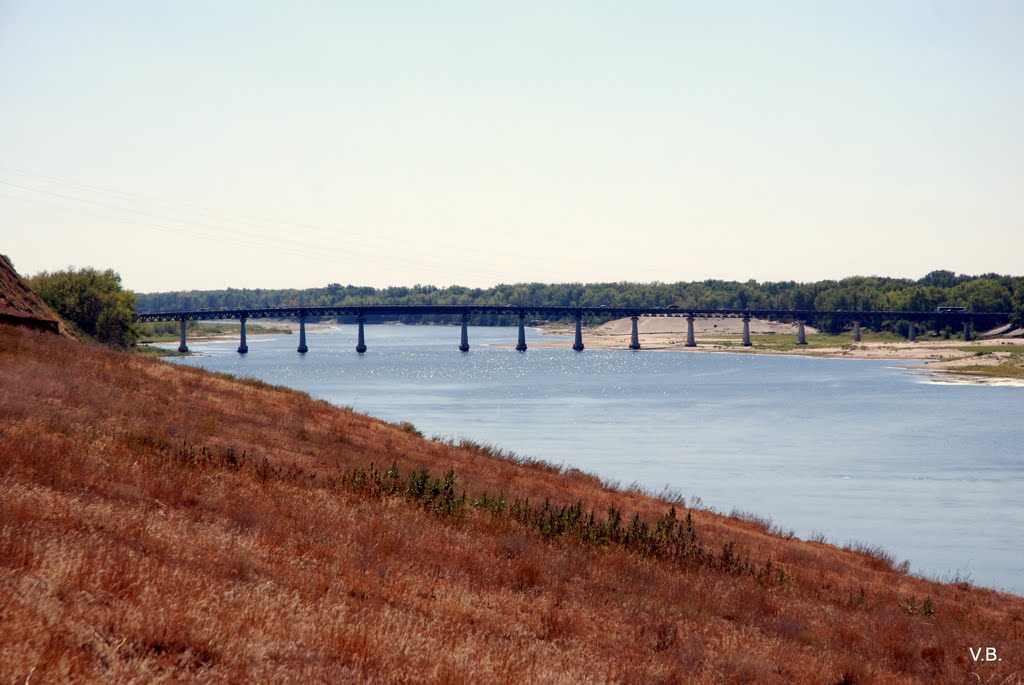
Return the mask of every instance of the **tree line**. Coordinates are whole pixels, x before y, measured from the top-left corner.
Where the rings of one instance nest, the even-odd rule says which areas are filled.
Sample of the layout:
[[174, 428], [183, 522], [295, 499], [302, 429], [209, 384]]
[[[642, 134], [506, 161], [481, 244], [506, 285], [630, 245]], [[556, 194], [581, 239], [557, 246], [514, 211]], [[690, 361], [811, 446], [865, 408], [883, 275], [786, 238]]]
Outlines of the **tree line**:
[[[482, 305], [501, 306], [522, 304], [573, 307], [655, 307], [801, 310], [805, 309], [859, 311], [869, 310], [934, 311], [941, 306], [959, 306], [975, 312], [989, 311], [1012, 312], [1012, 322], [1024, 326], [1024, 277], [989, 274], [978, 276], [959, 275], [949, 271], [934, 271], [917, 280], [880, 277], [855, 277], [806, 283], [709, 280], [671, 283], [537, 283], [503, 284], [488, 288], [416, 286], [379, 288], [332, 283], [322, 288], [296, 289], [234, 289], [136, 294], [123, 288], [120, 276], [112, 270], [83, 269], [39, 273], [28, 279], [30, 286], [79, 333], [114, 347], [131, 347], [138, 338], [138, 329], [132, 322], [133, 312], [183, 311], [215, 309], [383, 304], [426, 305]], [[513, 325], [516, 315], [510, 314], [475, 314], [471, 321], [475, 325]], [[402, 317], [406, 323], [445, 322], [443, 317], [426, 315]], [[907, 321], [878, 322], [884, 328], [905, 333]], [[815, 322], [826, 329], [837, 333], [846, 320]], [[603, 319], [593, 316], [587, 323], [599, 323]]]
[[[846, 310], [850, 312], [868, 310], [934, 311], [940, 306], [963, 306], [969, 311], [1013, 312], [1019, 325], [1024, 314], [1024, 277], [989, 274], [978, 276], [961, 275], [938, 269], [917, 280], [881, 277], [859, 277], [803, 283], [793, 281], [771, 282], [711, 280], [669, 283], [535, 283], [503, 284], [488, 288], [416, 286], [379, 288], [333, 283], [321, 288], [297, 289], [237, 289], [163, 292], [136, 295], [139, 312], [175, 311], [236, 308], [326, 306], [368, 304], [435, 305], [513, 305], [643, 307], [790, 309]], [[478, 315], [475, 324], [509, 323], [511, 318], [498, 315]], [[428, 322], [432, 317], [409, 317]]]

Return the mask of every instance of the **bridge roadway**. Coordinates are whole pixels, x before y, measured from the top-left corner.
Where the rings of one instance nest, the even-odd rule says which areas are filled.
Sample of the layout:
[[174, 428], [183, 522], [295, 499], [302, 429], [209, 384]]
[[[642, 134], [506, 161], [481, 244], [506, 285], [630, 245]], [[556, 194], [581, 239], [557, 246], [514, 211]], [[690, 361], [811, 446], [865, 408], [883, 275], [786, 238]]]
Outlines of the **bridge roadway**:
[[743, 346], [751, 346], [749, 320], [755, 318], [797, 321], [797, 344], [806, 344], [804, 327], [806, 322], [825, 318], [838, 319], [851, 324], [853, 341], [861, 341], [861, 323], [902, 320], [910, 322], [908, 340], [916, 340], [916, 324], [923, 322], [937, 322], [939, 326], [962, 325], [964, 340], [970, 340], [970, 326], [976, 320], [992, 322], [1009, 320], [1011, 314], [1006, 312], [911, 311], [780, 310], [766, 309], [713, 309], [666, 307], [591, 307], [511, 305], [393, 305], [368, 304], [317, 307], [237, 308], [135, 314], [135, 320], [141, 322], [180, 321], [180, 337], [179, 352], [187, 352], [186, 325], [188, 320], [212, 320], [237, 319], [241, 322], [239, 354], [247, 354], [246, 321], [250, 318], [299, 319], [300, 329], [298, 352], [307, 352], [305, 323], [308, 317], [338, 316], [356, 316], [358, 325], [356, 352], [366, 352], [364, 327], [366, 316], [444, 315], [461, 319], [460, 351], [469, 351], [468, 320], [471, 314], [517, 315], [519, 328], [516, 350], [526, 351], [525, 324], [527, 314], [549, 319], [575, 318], [574, 350], [583, 351], [582, 320], [585, 315], [609, 319], [630, 317], [632, 321], [630, 349], [639, 350], [638, 317], [686, 317], [688, 324], [686, 347], [696, 347], [693, 322], [695, 318], [743, 318]]

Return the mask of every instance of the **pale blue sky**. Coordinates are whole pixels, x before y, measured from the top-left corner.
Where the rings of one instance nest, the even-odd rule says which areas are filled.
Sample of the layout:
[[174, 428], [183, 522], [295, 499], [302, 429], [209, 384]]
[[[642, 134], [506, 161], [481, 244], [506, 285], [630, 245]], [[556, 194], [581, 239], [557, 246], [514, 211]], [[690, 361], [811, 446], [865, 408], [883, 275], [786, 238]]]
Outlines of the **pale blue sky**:
[[1022, 274], [1024, 237], [1024, 2], [581, 2], [457, 3], [63, 2], [0, 0], [0, 247], [23, 273], [87, 265], [113, 268], [137, 291], [225, 287], [307, 287], [334, 282], [376, 285], [427, 283], [485, 286], [504, 281], [809, 280], [867, 274], [919, 277], [932, 269]]

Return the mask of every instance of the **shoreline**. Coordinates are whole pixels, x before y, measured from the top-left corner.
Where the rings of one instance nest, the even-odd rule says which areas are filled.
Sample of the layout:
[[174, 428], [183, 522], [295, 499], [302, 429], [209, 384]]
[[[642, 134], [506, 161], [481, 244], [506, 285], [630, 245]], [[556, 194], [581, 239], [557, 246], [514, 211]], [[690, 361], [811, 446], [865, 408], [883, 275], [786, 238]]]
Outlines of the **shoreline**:
[[[786, 324], [777, 324], [762, 332], [756, 332], [752, 320], [751, 347], [742, 347], [740, 331], [722, 330], [696, 331], [696, 347], [685, 347], [685, 323], [683, 330], [645, 330], [641, 324], [639, 335], [641, 351], [667, 352], [755, 354], [837, 359], [903, 361], [902, 368], [934, 375], [937, 381], [946, 384], [971, 384], [1024, 387], [1024, 377], [1013, 373], [999, 374], [997, 367], [1019, 361], [1024, 353], [1024, 339], [995, 337], [975, 339], [971, 341], [936, 339], [920, 337], [914, 342], [896, 339], [866, 340], [854, 343], [848, 333], [835, 336], [819, 333], [807, 327], [808, 346], [795, 345], [795, 328], [788, 332]], [[628, 349], [631, 335], [622, 329], [629, 324], [628, 320], [620, 320], [583, 330], [583, 341], [586, 349]], [[571, 347], [575, 329], [562, 324], [534, 327], [544, 336], [565, 336], [569, 340], [532, 343], [531, 347], [544, 348]]]
[[[299, 332], [299, 325], [288, 322], [280, 322], [272, 325], [256, 324], [263, 327], [255, 330], [248, 329], [247, 334], [247, 341], [251, 342], [263, 339], [267, 336], [290, 335]], [[210, 334], [197, 333], [188, 335], [188, 341], [205, 342], [228, 340], [239, 340], [240, 330], [236, 326], [235, 331]], [[178, 342], [178, 337], [174, 336], [164, 340], [140, 340], [137, 344], [151, 346]], [[339, 327], [334, 324], [306, 324], [306, 331], [324, 330]]]

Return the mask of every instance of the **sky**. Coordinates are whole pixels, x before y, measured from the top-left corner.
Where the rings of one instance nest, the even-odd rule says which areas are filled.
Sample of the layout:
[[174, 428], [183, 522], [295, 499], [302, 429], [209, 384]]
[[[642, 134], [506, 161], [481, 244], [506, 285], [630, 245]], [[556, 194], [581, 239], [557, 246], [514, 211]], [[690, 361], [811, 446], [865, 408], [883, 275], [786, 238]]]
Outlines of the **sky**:
[[126, 287], [139, 292], [224, 288], [304, 288], [334, 283], [382, 286], [424, 284], [485, 287], [499, 283], [728, 280], [816, 280], [861, 274], [919, 278], [933, 269], [1024, 274], [1024, 3], [989, 0], [633, 2], [345, 2], [0, 0], [0, 248], [23, 274], [88, 266], [120, 272]]

